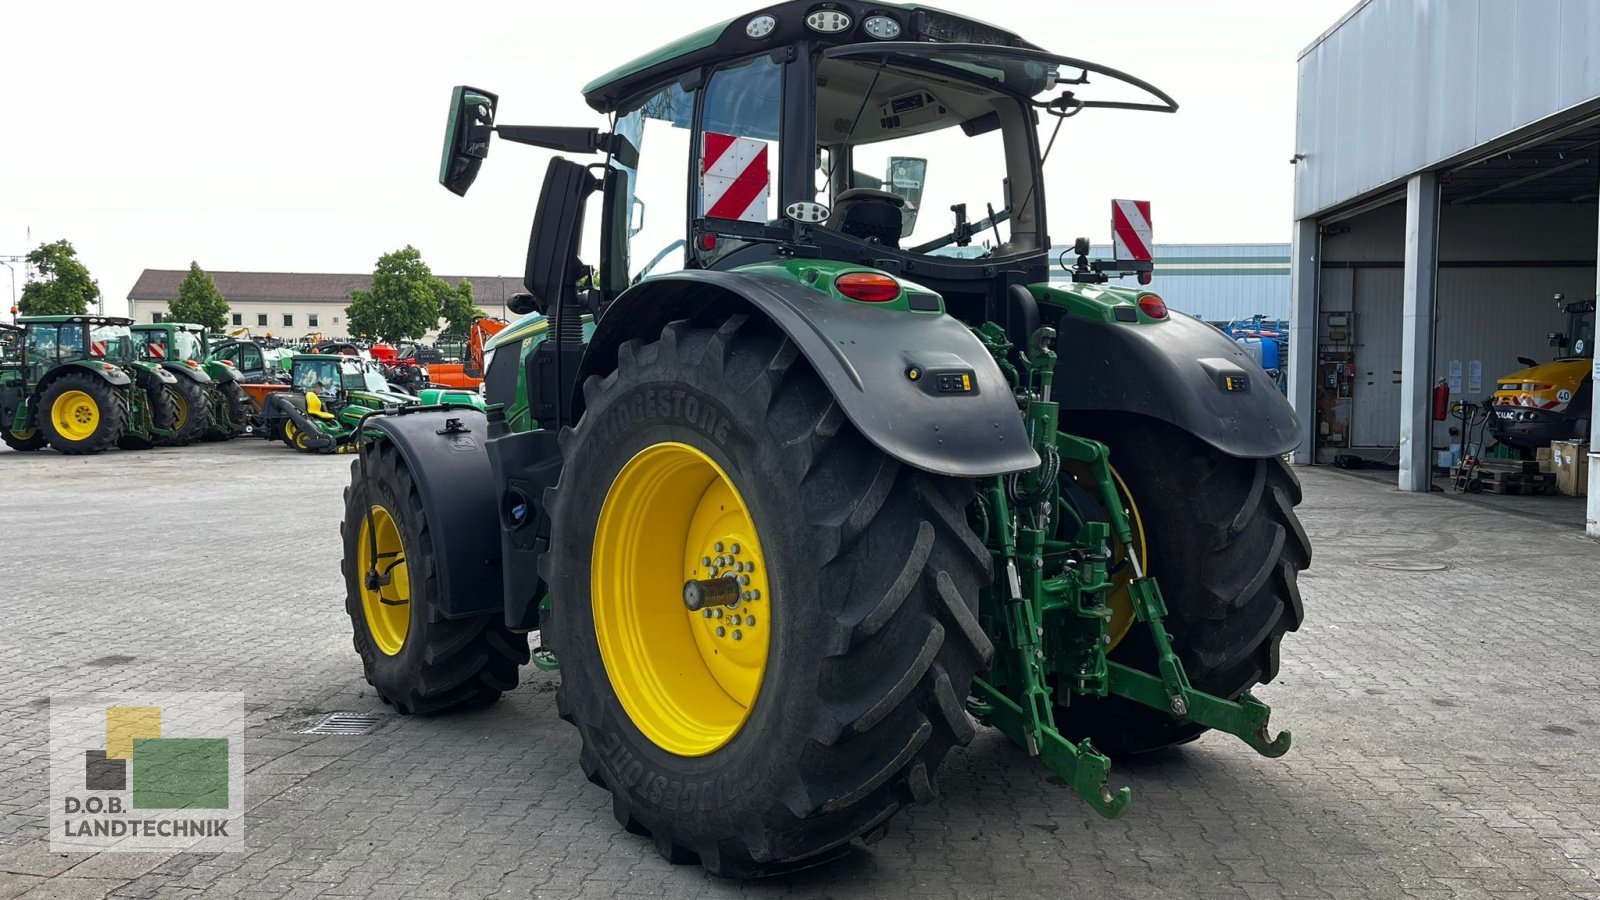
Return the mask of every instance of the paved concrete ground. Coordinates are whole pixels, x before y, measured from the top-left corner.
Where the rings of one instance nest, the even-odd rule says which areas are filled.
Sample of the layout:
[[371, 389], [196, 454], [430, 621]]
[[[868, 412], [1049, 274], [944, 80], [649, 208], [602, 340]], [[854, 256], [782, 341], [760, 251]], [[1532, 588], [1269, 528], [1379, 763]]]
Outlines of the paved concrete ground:
[[[1600, 659], [1600, 548], [1573, 530], [1441, 495], [1403, 496], [1385, 485], [1323, 470], [1306, 471], [1303, 515], [1318, 557], [1304, 579], [1307, 625], [1284, 643], [1281, 679], [1261, 692], [1296, 735], [1293, 752], [1271, 762], [1220, 736], [1115, 770], [1136, 791], [1133, 809], [1115, 823], [1096, 818], [1039, 766], [990, 731], [951, 756], [941, 775], [942, 799], [896, 818], [884, 840], [825, 870], [768, 882], [727, 883], [663, 862], [647, 844], [615, 826], [607, 796], [578, 773], [575, 732], [557, 719], [551, 696], [558, 677], [525, 669], [522, 688], [488, 710], [446, 718], [392, 719], [368, 737], [309, 737], [294, 732], [329, 710], [382, 711], [361, 677], [342, 610], [336, 527], [348, 459], [295, 455], [274, 444], [240, 443], [83, 459], [0, 452], [0, 897], [160, 897], [820, 896], [1389, 897], [1600, 897]], [[228, 855], [54, 857], [45, 851], [45, 705], [51, 693], [118, 688], [238, 690], [249, 700], [246, 852]]]

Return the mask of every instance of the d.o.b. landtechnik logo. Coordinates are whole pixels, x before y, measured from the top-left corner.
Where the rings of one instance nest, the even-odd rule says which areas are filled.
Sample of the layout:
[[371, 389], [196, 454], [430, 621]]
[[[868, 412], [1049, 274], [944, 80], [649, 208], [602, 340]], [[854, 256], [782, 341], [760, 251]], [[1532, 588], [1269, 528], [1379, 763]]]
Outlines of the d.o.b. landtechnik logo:
[[52, 697], [50, 707], [51, 852], [186, 850], [213, 852], [242, 849], [242, 777], [243, 697], [236, 693], [185, 692]]

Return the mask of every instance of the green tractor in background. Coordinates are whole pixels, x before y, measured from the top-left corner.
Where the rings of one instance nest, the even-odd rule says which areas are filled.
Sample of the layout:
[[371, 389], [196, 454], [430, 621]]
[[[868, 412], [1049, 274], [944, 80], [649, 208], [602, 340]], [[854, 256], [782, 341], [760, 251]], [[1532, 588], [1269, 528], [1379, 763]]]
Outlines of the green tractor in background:
[[1126, 73], [1046, 52], [1009, 31], [919, 5], [784, 2], [697, 32], [589, 83], [583, 94], [611, 129], [496, 124], [494, 93], [455, 89], [439, 180], [462, 195], [485, 160], [492, 137], [593, 158], [548, 164], [515, 311], [549, 315], [538, 329], [507, 328], [485, 353], [487, 409], [373, 416], [346, 495], [343, 565], [355, 648], [378, 695], [404, 713], [438, 712], [491, 701], [516, 685], [534, 630], [562, 669], [556, 709], [581, 735], [580, 770], [611, 795], [617, 821], [669, 858], [739, 878], [812, 866], [881, 831], [900, 808], [935, 796], [939, 764], [981, 724], [998, 729], [1106, 817], [1124, 813], [1131, 793], [1108, 785], [1109, 756], [1162, 750], [1217, 729], [1274, 758], [1290, 747], [1251, 690], [1277, 675], [1280, 639], [1302, 622], [1297, 579], [1311, 552], [1294, 511], [1301, 489], [1282, 458], [1299, 440], [1293, 412], [1257, 364], [1215, 328], [1169, 311], [1154, 292], [1106, 283], [1134, 266], [1088, 260], [1087, 239], [1053, 280], [1043, 163], [1064, 120], [1091, 109], [1177, 110], [1169, 96]]
[[461, 390], [426, 389], [416, 396], [392, 390], [380, 365], [348, 354], [297, 354], [292, 359], [290, 374], [291, 390], [267, 395], [260, 417], [264, 435], [301, 452], [331, 453], [352, 451], [364, 418], [381, 410], [420, 406], [484, 409], [483, 399], [475, 393]]
[[22, 330], [20, 352], [0, 363], [0, 440], [15, 450], [36, 450], [48, 446], [66, 455], [96, 454], [114, 446], [126, 449], [147, 449], [176, 434], [177, 413], [170, 388], [176, 383], [174, 376], [159, 366], [141, 359], [127, 318], [84, 315], [20, 317], [17, 321]]
[[224, 441], [244, 433], [253, 411], [252, 403], [241, 386], [241, 375], [231, 362], [212, 359], [206, 329], [200, 325], [164, 322], [131, 326], [142, 359], [155, 363], [174, 376], [176, 382], [168, 388], [178, 413], [173, 438], [162, 442], [181, 447], [198, 440]]

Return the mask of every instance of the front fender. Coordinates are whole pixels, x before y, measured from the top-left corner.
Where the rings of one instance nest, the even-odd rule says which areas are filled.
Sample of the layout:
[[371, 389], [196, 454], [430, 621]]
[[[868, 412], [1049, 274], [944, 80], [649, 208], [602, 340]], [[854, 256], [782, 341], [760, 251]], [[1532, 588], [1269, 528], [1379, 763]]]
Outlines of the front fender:
[[[429, 528], [438, 565], [439, 605], [442, 615], [451, 618], [503, 613], [501, 539], [496, 486], [486, 450], [487, 418], [478, 410], [462, 408], [406, 415], [375, 416], [367, 420], [366, 433], [377, 432], [371, 440], [388, 440], [399, 452], [416, 484], [418, 499]], [[443, 427], [448, 419], [460, 419], [460, 431]], [[363, 449], [362, 464], [370, 457]]]
[[[615, 368], [617, 347], [632, 338], [654, 339], [669, 321], [756, 312], [772, 322], [793, 342], [827, 386], [852, 424], [880, 450], [905, 464], [940, 475], [978, 477], [1027, 470], [1039, 465], [1008, 383], [984, 347], [965, 325], [941, 313], [890, 310], [830, 297], [799, 283], [767, 274], [694, 270], [653, 277], [625, 291], [608, 306], [587, 349], [577, 383]], [[937, 374], [966, 375], [971, 381], [941, 394]], [[581, 389], [572, 408], [582, 411]]]
[[[1145, 415], [1179, 427], [1226, 454], [1242, 458], [1264, 458], [1288, 453], [1300, 443], [1300, 434], [1292, 407], [1253, 358], [1219, 330], [1189, 316], [1175, 315], [1159, 321], [1121, 321], [1091, 318], [1067, 313], [1059, 318], [1053, 395], [1062, 407], [1061, 428], [1071, 431], [1071, 411], [1113, 411]], [[1051, 305], [1048, 294], [1039, 298]]]

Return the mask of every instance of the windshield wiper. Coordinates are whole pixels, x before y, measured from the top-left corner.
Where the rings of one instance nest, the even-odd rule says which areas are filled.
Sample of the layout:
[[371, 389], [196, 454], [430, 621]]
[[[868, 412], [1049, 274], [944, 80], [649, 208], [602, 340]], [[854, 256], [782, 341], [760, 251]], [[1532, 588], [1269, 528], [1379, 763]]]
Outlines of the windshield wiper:
[[[964, 218], [964, 211], [958, 220], [957, 230], [942, 237], [912, 248], [905, 252], [924, 255], [965, 238], [970, 242], [971, 236], [986, 229], [995, 228], [998, 224], [1010, 220], [1012, 213], [1008, 208], [994, 213], [990, 205], [991, 215], [978, 222], [969, 224], [959, 221]], [[963, 211], [965, 205], [961, 204]]]

